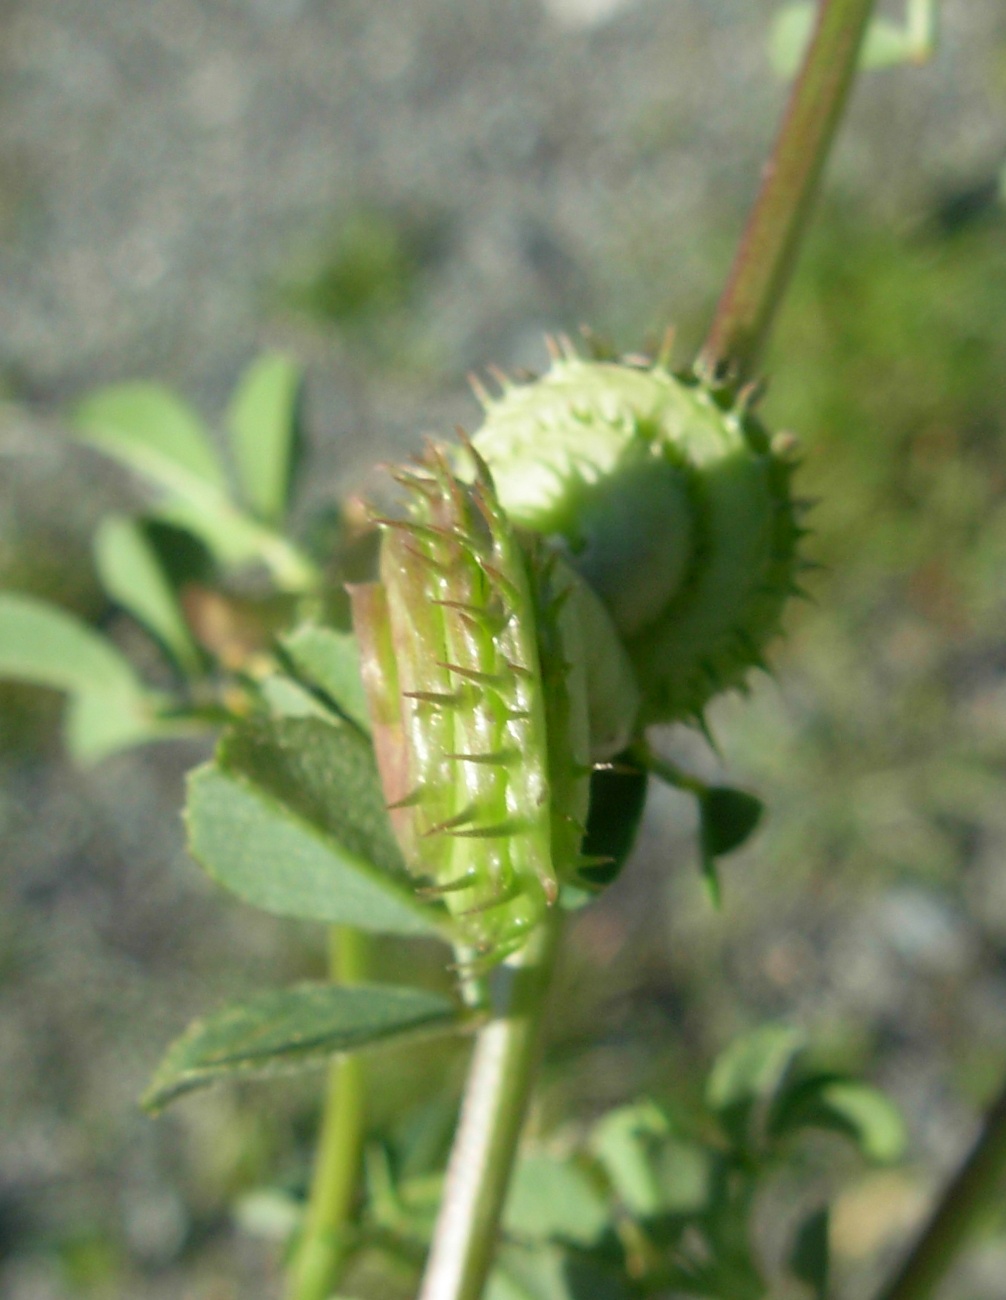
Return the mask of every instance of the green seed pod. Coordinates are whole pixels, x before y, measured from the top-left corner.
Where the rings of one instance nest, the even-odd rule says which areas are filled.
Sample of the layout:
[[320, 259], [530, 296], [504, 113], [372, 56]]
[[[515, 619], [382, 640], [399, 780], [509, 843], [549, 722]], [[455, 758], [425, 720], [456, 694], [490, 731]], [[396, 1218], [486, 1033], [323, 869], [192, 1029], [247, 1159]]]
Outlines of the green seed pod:
[[[517, 949], [578, 869], [587, 811], [593, 720], [602, 747], [622, 745], [634, 726], [636, 701], [630, 668], [605, 614], [578, 578], [536, 539], [524, 547], [502, 509], [486, 466], [472, 449], [473, 483], [458, 480], [441, 453], [432, 448], [417, 469], [395, 475], [409, 491], [409, 518], [383, 521], [379, 582], [352, 589], [353, 609], [382, 780], [405, 861], [448, 904], [466, 944], [492, 962]], [[617, 667], [607, 673], [623, 695], [618, 726], [602, 710], [588, 708], [591, 663], [604, 657], [600, 649], [587, 656], [582, 645], [585, 634], [607, 649]]]
[[558, 541], [569, 560], [604, 603], [631, 659], [642, 699], [640, 725], [677, 720], [701, 722], [705, 706], [717, 692], [741, 685], [751, 666], [762, 666], [763, 646], [778, 631], [782, 607], [793, 589], [799, 529], [789, 488], [793, 463], [773, 450], [769, 435], [743, 402], [731, 406], [724, 392], [710, 389], [692, 377], [674, 375], [659, 362], [645, 367], [582, 360], [569, 349], [540, 380], [520, 385], [505, 382], [499, 399], [482, 394], [487, 416], [473, 442], [491, 469], [502, 505], [514, 524]]

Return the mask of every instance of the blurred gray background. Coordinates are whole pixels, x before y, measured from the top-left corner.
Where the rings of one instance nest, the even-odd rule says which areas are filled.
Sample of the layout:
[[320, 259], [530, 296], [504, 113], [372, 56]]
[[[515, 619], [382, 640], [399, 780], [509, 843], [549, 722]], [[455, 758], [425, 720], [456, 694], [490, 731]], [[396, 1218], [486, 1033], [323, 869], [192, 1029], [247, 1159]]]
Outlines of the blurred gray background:
[[[89, 387], [135, 376], [167, 381], [214, 420], [243, 366], [263, 347], [284, 347], [306, 364], [309, 461], [301, 512], [368, 482], [371, 463], [416, 446], [421, 433], [477, 420], [464, 374], [481, 365], [544, 366], [543, 331], [591, 325], [631, 351], [679, 322], [678, 362], [686, 363], [707, 324], [785, 95], [765, 52], [771, 0], [409, 0], [379, 5], [356, 0], [2, 0], [0, 41], [0, 584], [46, 594], [130, 640], [97, 591], [88, 545], [101, 511], [140, 503], [140, 487], [67, 439], [67, 410]], [[726, 700], [713, 719], [728, 771], [766, 796], [772, 819], [727, 873], [725, 913], [711, 912], [694, 869], [694, 818], [686, 800], [657, 791], [635, 863], [575, 932], [545, 1106], [574, 1117], [701, 1072], [732, 1032], [770, 1018], [791, 1019], [889, 1089], [907, 1111], [912, 1145], [903, 1170], [851, 1174], [836, 1220], [836, 1249], [847, 1276], [868, 1281], [917, 1219], [935, 1179], [955, 1163], [1006, 1063], [1006, 640], [1003, 412], [1006, 405], [1005, 234], [996, 186], [1006, 151], [1006, 14], [996, 0], [947, 0], [938, 57], [927, 67], [872, 73], [861, 82], [833, 160], [811, 248], [770, 362], [778, 381], [768, 412], [804, 438], [811, 489], [821, 491], [818, 608], [794, 610], [775, 683], [759, 682], [752, 701]], [[185, 856], [180, 818], [184, 773], [207, 749], [191, 742], [145, 748], [81, 774], [61, 755], [58, 698], [0, 686], [0, 1295], [15, 1300], [126, 1296], [142, 1300], [256, 1300], [277, 1295], [275, 1250], [232, 1215], [234, 1201], [258, 1186], [303, 1180], [317, 1080], [211, 1093], [152, 1123], [135, 1102], [164, 1044], [196, 1013], [238, 994], [320, 970], [322, 935], [224, 899]], [[976, 1249], [945, 1294], [963, 1300], [1002, 1298], [1006, 1235]], [[378, 1097], [376, 1123], [456, 1078], [458, 1061], [429, 1058]], [[718, 761], [690, 738], [668, 736], [665, 747], [714, 774]]]

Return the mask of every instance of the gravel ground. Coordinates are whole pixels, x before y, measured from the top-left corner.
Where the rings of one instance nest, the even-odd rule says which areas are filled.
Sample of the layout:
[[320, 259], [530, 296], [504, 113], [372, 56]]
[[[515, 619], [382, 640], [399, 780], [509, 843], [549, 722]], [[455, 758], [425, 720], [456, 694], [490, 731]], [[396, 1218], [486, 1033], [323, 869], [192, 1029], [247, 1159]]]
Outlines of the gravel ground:
[[[396, 6], [314, 0], [6, 0], [0, 9], [0, 380], [9, 399], [0, 412], [0, 566], [39, 575], [77, 609], [96, 608], [86, 542], [100, 511], [136, 499], [134, 486], [67, 442], [62, 411], [91, 385], [144, 374], [171, 383], [209, 414], [219, 411], [241, 367], [264, 345], [286, 345], [309, 364], [308, 432], [313, 456], [305, 509], [359, 482], [371, 462], [414, 443], [418, 432], [475, 419], [464, 373], [492, 359], [506, 366], [543, 364], [542, 332], [588, 320], [629, 348], [673, 317], [691, 340], [707, 315], [782, 100], [764, 57], [768, 0], [496, 0], [402, 0]], [[183, 773], [203, 751], [182, 744], [119, 757], [80, 775], [43, 742], [26, 752], [5, 751], [0, 813], [0, 1294], [13, 1300], [125, 1294], [138, 1300], [255, 1300], [276, 1295], [271, 1251], [233, 1230], [226, 1208], [235, 1189], [297, 1177], [309, 1089], [197, 1098], [157, 1125], [139, 1115], [134, 1102], [163, 1044], [192, 1014], [235, 993], [312, 971], [319, 936], [223, 901], [185, 856], [179, 819]], [[762, 1011], [814, 1022], [855, 1010], [867, 1023], [899, 1016], [907, 1050], [888, 1056], [886, 1080], [917, 1117], [917, 1156], [929, 1171], [952, 1164], [973, 1123], [973, 1106], [947, 1084], [945, 1059], [959, 1035], [1001, 1036], [1006, 980], [977, 955], [992, 925], [1006, 944], [1006, 902], [992, 862], [955, 915], [929, 904], [923, 887], [890, 894], [866, 925], [849, 899], [760, 910], [754, 891], [742, 901], [754, 918], [731, 951], [714, 938], [693, 887], [664, 886], [665, 860], [688, 853], [679, 804], [658, 798], [634, 874], [580, 931], [585, 1006], [591, 1006], [588, 952], [634, 950], [604, 976], [613, 1023], [622, 997], [646, 1004], [649, 952], [706, 945], [693, 982], [727, 969], [729, 981], [696, 1001], [729, 1033], [731, 991], [753, 977]], [[875, 75], [861, 86], [829, 180], [831, 191], [896, 226], [983, 181], [1001, 162], [1005, 17], [995, 0], [947, 0], [940, 58], [928, 68]], [[411, 241], [408, 301], [361, 331], [303, 315], [284, 291], [358, 213], [379, 214]], [[647, 1063], [608, 1053], [602, 1033], [583, 1104], [595, 1105], [647, 1081]], [[967, 1300], [1001, 1296], [1002, 1250], [977, 1260]], [[971, 1000], [931, 1038], [933, 988], [951, 1000], [966, 986]], [[671, 920], [652, 918], [652, 892], [670, 893]], [[728, 707], [743, 761], [746, 732]]]

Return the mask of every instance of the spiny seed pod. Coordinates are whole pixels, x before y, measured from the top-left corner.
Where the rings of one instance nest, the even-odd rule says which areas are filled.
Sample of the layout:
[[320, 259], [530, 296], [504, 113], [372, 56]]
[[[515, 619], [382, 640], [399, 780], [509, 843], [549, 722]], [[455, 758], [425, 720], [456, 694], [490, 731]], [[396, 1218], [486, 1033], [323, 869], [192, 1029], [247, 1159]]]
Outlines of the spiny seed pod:
[[[472, 483], [460, 482], [439, 450], [432, 447], [417, 468], [395, 474], [410, 496], [407, 519], [383, 519], [379, 583], [352, 588], [353, 610], [381, 775], [395, 830], [408, 864], [451, 909], [466, 944], [492, 962], [516, 950], [557, 897], [560, 883], [580, 869], [592, 753], [592, 722], [601, 749], [624, 744], [635, 722], [636, 700], [630, 671], [606, 616], [578, 579], [537, 541], [524, 548], [499, 503], [491, 477], [480, 457], [469, 447]], [[622, 700], [620, 725], [588, 703], [590, 665], [604, 655], [583, 653], [582, 638], [591, 634], [616, 665], [606, 670]]]
[[702, 723], [705, 706], [716, 693], [742, 685], [751, 666], [763, 666], [763, 646], [778, 631], [783, 604], [794, 590], [800, 530], [790, 489], [793, 463], [751, 412], [746, 394], [733, 405], [724, 390], [710, 389], [693, 377], [672, 374], [662, 363], [618, 364], [582, 360], [567, 346], [542, 379], [514, 385], [501, 376], [503, 395], [493, 399], [478, 385], [487, 416], [473, 441], [490, 468], [504, 509], [515, 525], [558, 540], [572, 564], [604, 601], [632, 662], [642, 698], [640, 724], [682, 720]]

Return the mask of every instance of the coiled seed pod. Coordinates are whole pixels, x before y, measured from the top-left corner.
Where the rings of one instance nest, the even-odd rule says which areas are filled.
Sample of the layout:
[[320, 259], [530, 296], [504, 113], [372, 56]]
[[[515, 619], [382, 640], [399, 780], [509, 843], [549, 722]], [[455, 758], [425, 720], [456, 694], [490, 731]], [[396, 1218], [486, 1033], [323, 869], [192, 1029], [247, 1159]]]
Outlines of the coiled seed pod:
[[618, 753], [651, 723], [680, 720], [702, 723], [705, 706], [717, 692], [740, 685], [776, 630], [794, 579], [800, 530], [789, 487], [793, 465], [745, 404], [663, 366], [585, 362], [569, 349], [543, 378], [484, 398], [486, 422], [451, 465], [444, 451], [431, 447], [418, 467], [395, 475], [409, 492], [407, 519], [384, 519], [379, 583], [354, 589], [353, 604], [382, 777], [396, 831], [408, 864], [447, 902], [466, 944], [492, 962], [519, 948], [560, 891], [587, 863], [581, 855], [592, 762]]
[[[457, 479], [442, 453], [432, 448], [417, 468], [396, 475], [410, 495], [407, 519], [384, 519], [379, 582], [352, 589], [353, 608], [381, 775], [395, 827], [407, 863], [452, 910], [466, 945], [495, 961], [517, 948], [580, 867], [592, 754], [625, 744], [635, 723], [636, 699], [630, 670], [604, 611], [572, 572], [538, 540], [522, 545], [499, 502], [491, 476], [477, 453], [469, 449], [472, 483]], [[616, 722], [606, 708], [589, 709], [590, 676], [609, 656], [605, 670], [622, 702]], [[593, 645], [589, 656], [582, 645], [588, 635]]]
[[605, 604], [632, 662], [642, 698], [640, 724], [680, 720], [701, 722], [706, 704], [718, 692], [741, 685], [750, 667], [763, 665], [763, 646], [778, 631], [782, 607], [793, 589], [799, 529], [790, 490], [792, 461], [774, 451], [768, 434], [743, 401], [737, 404], [690, 376], [673, 375], [661, 362], [643, 366], [585, 361], [568, 348], [545, 376], [529, 384], [505, 384], [499, 399], [483, 394], [487, 417], [472, 441], [491, 469], [502, 505], [515, 524], [559, 541], [569, 560]]

